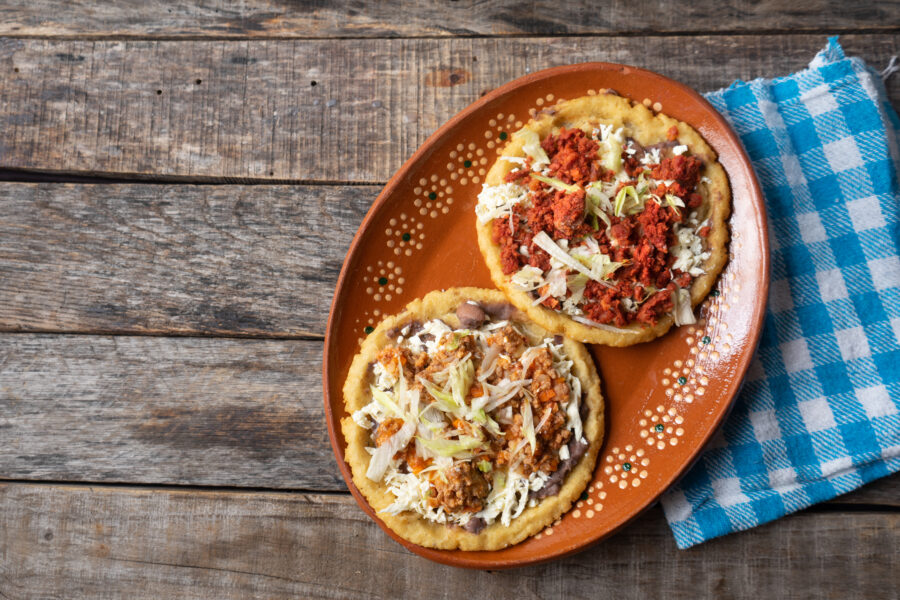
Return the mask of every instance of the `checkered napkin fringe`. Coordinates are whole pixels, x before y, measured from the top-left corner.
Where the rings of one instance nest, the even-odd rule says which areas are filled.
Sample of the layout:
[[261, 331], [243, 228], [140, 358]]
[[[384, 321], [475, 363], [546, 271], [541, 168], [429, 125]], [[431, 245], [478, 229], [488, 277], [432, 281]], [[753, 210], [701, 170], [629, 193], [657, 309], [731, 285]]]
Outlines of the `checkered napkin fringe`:
[[834, 37], [805, 70], [779, 79], [738, 82], [706, 96], [738, 132], [756, 170], [766, 198], [772, 256], [772, 277], [762, 339], [730, 418], [697, 463], [675, 488], [664, 494], [661, 502], [679, 548], [685, 548], [730, 532], [744, 530], [854, 489], [900, 468], [900, 240], [897, 134], [900, 130], [897, 114], [888, 102], [881, 77], [858, 58], [847, 58]]

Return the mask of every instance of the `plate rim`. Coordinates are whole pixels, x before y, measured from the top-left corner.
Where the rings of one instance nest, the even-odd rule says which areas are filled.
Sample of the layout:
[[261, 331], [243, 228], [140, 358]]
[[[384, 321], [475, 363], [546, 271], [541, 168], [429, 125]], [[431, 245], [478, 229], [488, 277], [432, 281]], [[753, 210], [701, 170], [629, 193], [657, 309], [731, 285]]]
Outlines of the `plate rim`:
[[[770, 254], [767, 212], [763, 193], [751, 161], [739, 136], [721, 114], [696, 90], [678, 81], [644, 68], [616, 63], [593, 61], [551, 67], [521, 76], [498, 87], [468, 105], [435, 130], [393, 174], [367, 211], [348, 248], [334, 291], [325, 330], [322, 359], [323, 401], [327, 427], [334, 457], [348, 489], [362, 510], [368, 515], [393, 539], [414, 553], [439, 563], [451, 566], [476, 569], [506, 569], [539, 564], [563, 558], [584, 550], [614, 535], [644, 513], [668, 490], [675, 485], [700, 458], [704, 450], [732, 410], [761, 337], [768, 299], [770, 280]], [[730, 397], [690, 456], [674, 470], [666, 483], [629, 517], [605, 533], [563, 549], [533, 558], [497, 560], [468, 558], [456, 551], [440, 550], [417, 545], [402, 538], [384, 524], [354, 484], [339, 439], [343, 440], [342, 433], [336, 426], [329, 396], [330, 361], [340, 297], [350, 275], [349, 265], [361, 247], [363, 234], [406, 176], [445, 134], [487, 104], [517, 89], [535, 82], [574, 72], [591, 70], [617, 71], [625, 75], [637, 72], [663, 86], [678, 88], [699, 103], [715, 123], [717, 132], [737, 149], [737, 163], [743, 172], [753, 203], [761, 241], [761, 278], [760, 301], [755, 303], [749, 318], [748, 352], [742, 354], [736, 362], [734, 382], [729, 387]], [[736, 200], [732, 192], [732, 206]]]

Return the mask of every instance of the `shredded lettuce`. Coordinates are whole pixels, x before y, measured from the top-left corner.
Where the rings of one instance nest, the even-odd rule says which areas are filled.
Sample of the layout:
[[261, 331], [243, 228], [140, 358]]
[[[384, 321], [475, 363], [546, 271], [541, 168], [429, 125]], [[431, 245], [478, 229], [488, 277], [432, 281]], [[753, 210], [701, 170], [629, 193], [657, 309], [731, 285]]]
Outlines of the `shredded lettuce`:
[[388, 467], [393, 456], [407, 445], [415, 433], [416, 429], [416, 424], [410, 421], [404, 423], [402, 427], [383, 444], [377, 447], [371, 456], [369, 465], [366, 473], [366, 477], [374, 481], [380, 481]]
[[500, 437], [503, 433], [499, 426], [499, 424], [486, 414], [483, 408], [473, 413], [473, 419], [479, 423], [491, 434], [496, 437]]
[[530, 291], [542, 286], [545, 284], [542, 271], [539, 268], [527, 265], [511, 276], [511, 281], [516, 287], [522, 291]]
[[636, 191], [639, 198], [643, 198], [644, 195], [649, 191], [650, 185], [646, 178], [647, 171], [641, 171], [638, 177]]
[[429, 450], [439, 456], [448, 457], [454, 457], [458, 455], [465, 454], [469, 451], [477, 448], [481, 448], [485, 446], [483, 440], [470, 436], [460, 436], [459, 440], [435, 439], [429, 439], [417, 438], [420, 443]]
[[537, 133], [527, 128], [523, 128], [512, 135], [523, 140], [522, 151], [532, 159], [531, 170], [539, 171], [545, 166], [549, 165], [550, 161], [548, 156], [541, 146], [541, 141]]
[[673, 309], [673, 314], [676, 325], [692, 324], [696, 322], [696, 319], [692, 309], [691, 299], [689, 290], [682, 288], [678, 288], [672, 296], [674, 306]]
[[370, 389], [373, 399], [389, 414], [395, 417], [403, 418], [404, 414], [400, 407], [388, 393], [380, 389], [371, 384]]
[[473, 383], [475, 370], [472, 362], [469, 358], [458, 363], [451, 369], [450, 378], [450, 383], [454, 404], [461, 407], [465, 404], [465, 399]]
[[665, 195], [667, 205], [671, 207], [675, 210], [676, 214], [680, 214], [679, 208], [684, 208], [685, 205], [681, 198], [672, 194], [667, 194]]
[[565, 297], [567, 286], [567, 281], [565, 269], [561, 267], [557, 268], [551, 269], [546, 278], [548, 292], [551, 296], [558, 297]]
[[622, 188], [616, 195], [614, 207], [614, 215], [620, 217], [637, 207], [643, 207], [640, 198], [634, 186], [629, 185]]
[[577, 192], [581, 188], [577, 185], [571, 184], [567, 184], [558, 179], [537, 174], [538, 173], [531, 173], [531, 177], [554, 188], [554, 189], [571, 193]]
[[479, 461], [476, 465], [478, 469], [482, 472], [486, 473], [491, 472], [492, 468], [492, 463], [489, 461], [484, 459]]
[[603, 220], [606, 226], [606, 230], [608, 231], [611, 226], [612, 225], [611, 220], [605, 212], [601, 211], [597, 213], [598, 217]]
[[601, 163], [604, 168], [617, 173], [621, 167], [622, 143], [614, 137], [610, 136], [604, 140], [606, 147], [601, 154]]
[[577, 260], [573, 258], [564, 250], [558, 246], [543, 230], [533, 237], [533, 242], [536, 244], [558, 261], [571, 269], [583, 274], [589, 278], [609, 287], [611, 285], [598, 277], [589, 269]]
[[592, 272], [598, 277], [604, 279], [608, 278], [613, 273], [625, 263], [612, 261], [607, 255], [600, 253], [593, 255], [590, 259], [590, 265]]
[[522, 429], [531, 447], [533, 454], [536, 450], [536, 437], [534, 425], [532, 409], [529, 401], [525, 400], [522, 404], [522, 416], [523, 418]]
[[460, 408], [460, 404], [457, 403], [453, 394], [445, 391], [430, 381], [421, 376], [416, 378], [423, 386], [426, 391], [435, 399], [437, 405], [442, 411], [454, 413]]
[[613, 206], [608, 195], [607, 195], [603, 189], [603, 182], [597, 181], [589, 184], [585, 189], [587, 198], [599, 211], [612, 212]]

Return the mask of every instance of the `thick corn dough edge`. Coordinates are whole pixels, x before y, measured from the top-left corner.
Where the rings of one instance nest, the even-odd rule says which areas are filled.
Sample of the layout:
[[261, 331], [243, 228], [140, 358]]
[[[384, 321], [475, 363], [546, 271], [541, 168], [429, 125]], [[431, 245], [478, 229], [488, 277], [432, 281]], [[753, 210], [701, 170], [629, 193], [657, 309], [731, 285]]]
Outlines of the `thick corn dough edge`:
[[[698, 185], [704, 201], [700, 208], [702, 219], [710, 217], [710, 232], [707, 241], [710, 256], [703, 264], [705, 274], [695, 279], [690, 287], [692, 307], [696, 307], [709, 293], [728, 259], [726, 247], [729, 237], [726, 221], [730, 214], [731, 195], [727, 176], [716, 155], [698, 132], [688, 125], [661, 113], [655, 115], [641, 104], [635, 104], [623, 97], [607, 94], [574, 99], [546, 109], [523, 127], [535, 131], [542, 138], [562, 127], [578, 127], [589, 131], [599, 122], [625, 128], [626, 135], [646, 146], [666, 140], [668, 128], [675, 126], [678, 130], [678, 140], [689, 147], [692, 154], [702, 159], [705, 165], [701, 175], [709, 178], [710, 183]], [[579, 323], [568, 316], [543, 306], [534, 306], [530, 295], [515, 288], [501, 269], [500, 248], [491, 239], [492, 221], [483, 225], [476, 219], [477, 238], [481, 252], [489, 269], [492, 280], [506, 295], [511, 303], [544, 328], [582, 342], [622, 347], [652, 340], [666, 333], [674, 323], [672, 315], [665, 315], [652, 327], [631, 324], [623, 328], [635, 333], [617, 333]], [[486, 176], [485, 185], [498, 185], [516, 165], [498, 158]], [[524, 157], [521, 137], [515, 135], [501, 152], [501, 156]]]
[[[541, 531], [570, 509], [590, 481], [604, 434], [604, 403], [600, 387], [600, 380], [590, 355], [583, 344], [564, 338], [564, 349], [573, 362], [573, 372], [582, 383], [584, 401], [589, 405], [589, 414], [583, 425], [584, 435], [590, 445], [587, 452], [567, 476], [558, 494], [541, 500], [538, 505], [528, 508], [507, 527], [496, 521], [477, 534], [425, 520], [414, 513], [391, 515], [378, 512], [393, 502], [394, 498], [383, 483], [369, 480], [365, 474], [371, 457], [364, 449], [371, 442], [368, 431], [359, 426], [349, 417], [342, 419], [341, 424], [346, 443], [345, 458], [350, 467], [354, 483], [383, 522], [402, 538], [419, 545], [438, 549], [495, 550], [515, 544]], [[415, 320], [424, 321], [438, 317], [454, 328], [460, 325], [455, 313], [458, 304], [467, 300], [488, 304], [508, 302], [500, 291], [477, 288], [453, 288], [445, 291], [432, 292], [410, 303], [400, 314], [387, 318], [365, 339], [359, 353], [353, 358], [343, 390], [346, 411], [349, 415], [368, 404], [368, 365], [390, 341], [386, 332]], [[510, 319], [523, 324], [523, 329], [541, 339], [551, 334], [530, 322], [519, 312]]]

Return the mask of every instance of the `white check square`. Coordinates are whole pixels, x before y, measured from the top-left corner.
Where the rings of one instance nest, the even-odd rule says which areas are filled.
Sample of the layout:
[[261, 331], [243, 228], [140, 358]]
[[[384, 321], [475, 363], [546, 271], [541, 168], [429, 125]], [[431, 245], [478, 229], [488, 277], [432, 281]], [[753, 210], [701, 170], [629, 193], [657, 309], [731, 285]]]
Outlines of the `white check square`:
[[864, 329], [860, 326], [847, 329], [839, 330], [834, 332], [844, 361], [849, 361], [864, 357], [871, 356], [871, 351], [866, 334]]
[[774, 410], [769, 409], [758, 411], [752, 411], [748, 414], [754, 431], [754, 437], [760, 442], [781, 439], [782, 435], [778, 421]]
[[856, 232], [885, 226], [886, 222], [882, 213], [878, 198], [874, 196], [871, 196], [847, 202], [847, 209]]
[[873, 260], [867, 263], [872, 276], [874, 286], [876, 290], [882, 290], [896, 287], [900, 287], [900, 257], [894, 256]]
[[775, 489], [779, 488], [783, 488], [797, 484], [796, 471], [790, 467], [772, 470], [768, 472], [770, 486]]
[[836, 141], [823, 145], [823, 151], [829, 164], [834, 172], [843, 171], [863, 166], [864, 162], [855, 141], [852, 137], [845, 137]]
[[808, 431], [815, 432], [836, 427], [836, 423], [831, 409], [826, 399], [822, 397], [811, 400], [798, 403], [798, 408]]
[[824, 477], [832, 477], [837, 476], [853, 466], [851, 458], [847, 456], [821, 463], [821, 470]]
[[844, 298], [848, 298], [848, 292], [840, 269], [831, 269], [831, 270], [816, 272], [816, 279], [818, 284], [821, 297], [823, 302], [827, 302]]
[[883, 385], [856, 390], [856, 395], [867, 415], [870, 419], [892, 415], [898, 412], [897, 407], [891, 399], [889, 393], [884, 385]]
[[719, 503], [724, 507], [730, 506], [741, 503], [748, 502], [749, 498], [743, 493], [740, 487], [740, 478], [729, 478], [713, 479], [711, 483], [716, 497]]
[[802, 239], [807, 244], [824, 241], [828, 240], [826, 232], [819, 216], [816, 212], [796, 215]]
[[801, 95], [801, 100], [806, 107], [811, 116], [816, 116], [833, 110], [837, 110], [839, 106], [837, 102], [830, 92], [827, 84], [823, 84], [809, 90]]
[[807, 343], [805, 339], [801, 338], [781, 344], [780, 347], [785, 366], [786, 372], [791, 373], [813, 368], [811, 357]]

